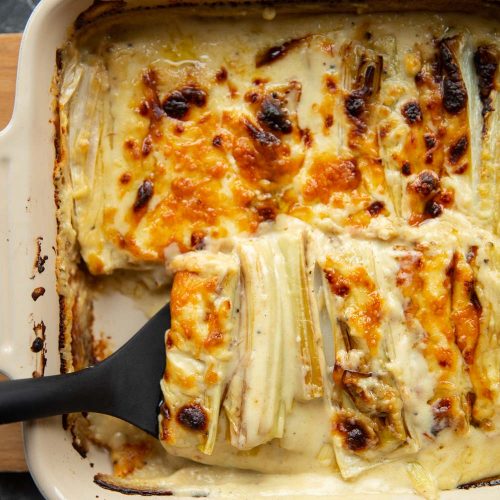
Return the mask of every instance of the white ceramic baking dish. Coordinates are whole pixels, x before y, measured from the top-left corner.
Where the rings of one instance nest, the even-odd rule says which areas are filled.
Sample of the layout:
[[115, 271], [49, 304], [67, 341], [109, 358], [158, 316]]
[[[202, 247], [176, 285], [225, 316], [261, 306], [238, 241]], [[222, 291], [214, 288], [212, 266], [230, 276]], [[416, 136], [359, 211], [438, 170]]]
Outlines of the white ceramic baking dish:
[[[28, 22], [21, 45], [14, 112], [11, 122], [0, 134], [0, 369], [11, 378], [30, 377], [40, 362], [30, 348], [35, 337], [34, 326], [43, 321], [46, 329], [46, 362], [45, 375], [59, 373], [60, 367], [58, 349], [59, 311], [58, 298], [55, 287], [55, 251], [56, 225], [52, 174], [54, 162], [54, 136], [51, 85], [55, 69], [55, 54], [66, 38], [70, 27], [80, 12], [89, 7], [93, 0], [44, 0], [39, 5]], [[30, 470], [43, 495], [49, 499], [102, 498], [124, 498], [120, 494], [105, 491], [92, 482], [95, 471], [111, 471], [109, 461], [103, 452], [93, 449], [85, 460], [73, 449], [71, 436], [63, 430], [61, 417], [25, 424], [24, 429], [26, 456]], [[133, 311], [127, 318], [99, 315], [118, 326], [112, 331], [123, 332], [124, 338], [132, 333], [146, 319], [139, 313], [134, 315]], [[40, 257], [48, 256], [43, 273], [39, 273], [34, 264], [38, 257], [38, 240], [41, 248]], [[35, 302], [31, 296], [35, 287], [44, 287], [47, 292]], [[111, 332], [110, 322], [98, 327]], [[121, 339], [117, 336], [112, 340], [115, 346], [120, 345]]]
[[[88, 8], [93, 0], [42, 0], [26, 27], [21, 46], [14, 113], [11, 122], [0, 134], [0, 369], [12, 378], [30, 377], [35, 370], [40, 368], [41, 358], [29, 349], [35, 337], [34, 326], [43, 322], [45, 326], [47, 361], [44, 374], [59, 373], [58, 333], [59, 329], [59, 308], [55, 285], [55, 248], [56, 226], [54, 196], [52, 177], [54, 161], [54, 136], [51, 85], [55, 69], [55, 54], [66, 38], [70, 27], [80, 12]], [[92, 481], [96, 471], [110, 471], [109, 459], [104, 452], [92, 449], [85, 460], [72, 448], [72, 438], [62, 427], [60, 417], [25, 424], [24, 431], [27, 462], [36, 482], [45, 497], [55, 499], [123, 498], [122, 494], [103, 490]], [[96, 305], [96, 332], [101, 330], [113, 335], [112, 345], [116, 348], [145, 320], [144, 315], [123, 297], [109, 297]], [[500, 488], [486, 488], [472, 490], [457, 490], [444, 493], [442, 498], [499, 498]], [[500, 3], [495, 0], [488, 2], [468, 2], [460, 0], [453, 3], [462, 8], [488, 4], [500, 14]], [[46, 293], [35, 301], [31, 298], [35, 287], [45, 287]], [[43, 273], [36, 269], [35, 261], [47, 256]], [[152, 4], [151, 0], [135, 0], [136, 4]], [[354, 3], [341, 0], [333, 3], [341, 6]], [[356, 7], [363, 9], [363, 2], [355, 2]], [[449, 7], [453, 2], [439, 2]]]

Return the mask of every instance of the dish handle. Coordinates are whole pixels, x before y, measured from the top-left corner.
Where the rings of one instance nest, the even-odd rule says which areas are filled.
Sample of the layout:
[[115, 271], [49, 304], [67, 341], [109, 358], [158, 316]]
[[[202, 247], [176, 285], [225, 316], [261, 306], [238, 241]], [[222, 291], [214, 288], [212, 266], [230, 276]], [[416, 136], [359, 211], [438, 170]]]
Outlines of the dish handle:
[[23, 361], [17, 357], [19, 353], [15, 346], [20, 342], [16, 337], [16, 331], [20, 329], [14, 323], [16, 304], [16, 289], [20, 285], [16, 281], [16, 269], [19, 265], [22, 249], [13, 230], [16, 226], [22, 224], [23, 219], [16, 215], [22, 202], [19, 198], [22, 181], [22, 173], [18, 167], [24, 159], [25, 153], [20, 146], [20, 138], [11, 121], [6, 128], [0, 131], [0, 372], [12, 377], [19, 377]]

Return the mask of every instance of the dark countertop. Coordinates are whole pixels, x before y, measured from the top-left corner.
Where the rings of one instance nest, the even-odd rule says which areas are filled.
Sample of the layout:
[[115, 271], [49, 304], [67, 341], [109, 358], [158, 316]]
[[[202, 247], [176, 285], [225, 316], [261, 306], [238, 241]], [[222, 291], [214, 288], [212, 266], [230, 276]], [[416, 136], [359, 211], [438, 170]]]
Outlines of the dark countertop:
[[[39, 492], [29, 473], [26, 472], [22, 473], [0, 473], [0, 500], [43, 500], [42, 496]], [[6, 0], [0, 0], [1, 3]]]
[[0, 0], [0, 33], [9, 33], [22, 32], [30, 14], [36, 5], [41, 0]]
[[[32, 479], [29, 473], [0, 473], [0, 500], [38, 500], [43, 499]], [[30, 14], [36, 5], [41, 0], [0, 0], [0, 33], [9, 33], [22, 32]]]

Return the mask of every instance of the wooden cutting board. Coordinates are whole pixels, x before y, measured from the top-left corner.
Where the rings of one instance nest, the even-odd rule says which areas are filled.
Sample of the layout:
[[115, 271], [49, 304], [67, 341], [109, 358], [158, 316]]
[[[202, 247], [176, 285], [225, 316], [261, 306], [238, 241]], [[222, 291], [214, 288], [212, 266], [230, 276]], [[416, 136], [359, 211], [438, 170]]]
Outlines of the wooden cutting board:
[[[10, 119], [13, 107], [18, 54], [21, 37], [21, 34], [0, 34], [0, 130], [4, 128]], [[24, 457], [21, 424], [9, 424], [0, 426], [0, 472], [9, 471], [27, 471], [27, 466]], [[0, 374], [0, 380], [6, 378]]]
[[0, 130], [3, 129], [8, 122], [12, 113], [14, 99], [15, 81], [19, 48], [21, 38], [21, 34], [0, 34]]

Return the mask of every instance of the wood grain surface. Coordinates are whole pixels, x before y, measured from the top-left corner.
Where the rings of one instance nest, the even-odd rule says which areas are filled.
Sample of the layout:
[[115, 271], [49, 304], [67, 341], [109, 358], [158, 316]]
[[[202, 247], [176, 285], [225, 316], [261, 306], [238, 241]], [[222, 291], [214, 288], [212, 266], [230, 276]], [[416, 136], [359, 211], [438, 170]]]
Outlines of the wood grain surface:
[[15, 82], [17, 66], [17, 61], [21, 36], [20, 34], [0, 34], [0, 130], [3, 129], [11, 117], [14, 99]]
[[[17, 61], [21, 36], [20, 34], [0, 34], [0, 130], [6, 126], [10, 119], [12, 112], [14, 100], [15, 82], [17, 66]], [[24, 471], [28, 469], [24, 458], [21, 424], [9, 424], [0, 426], [0, 471]], [[0, 375], [0, 380], [5, 380], [4, 376]]]

